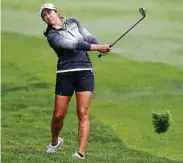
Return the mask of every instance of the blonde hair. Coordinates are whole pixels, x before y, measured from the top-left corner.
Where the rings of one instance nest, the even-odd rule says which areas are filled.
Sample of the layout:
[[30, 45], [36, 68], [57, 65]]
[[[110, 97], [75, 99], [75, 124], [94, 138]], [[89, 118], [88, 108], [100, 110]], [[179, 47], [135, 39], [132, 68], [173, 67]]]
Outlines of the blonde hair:
[[60, 18], [64, 19], [64, 16], [61, 16], [60, 12], [55, 10], [55, 11], [58, 15]]

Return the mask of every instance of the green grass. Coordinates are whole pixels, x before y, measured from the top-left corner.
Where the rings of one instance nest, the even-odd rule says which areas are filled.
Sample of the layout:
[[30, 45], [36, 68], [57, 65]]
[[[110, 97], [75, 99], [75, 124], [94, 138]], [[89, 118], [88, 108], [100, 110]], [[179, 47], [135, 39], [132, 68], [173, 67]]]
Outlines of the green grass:
[[[178, 85], [182, 90], [181, 81], [182, 73], [176, 69], [165, 65], [157, 64], [137, 63], [124, 58], [119, 63], [118, 60], [121, 57], [113, 56], [114, 61], [108, 58], [104, 58], [101, 64], [96, 58], [96, 54], [93, 54], [93, 58], [96, 72], [96, 90], [91, 108], [91, 135], [87, 151], [88, 155], [88, 162], [109, 162], [113, 161], [120, 162], [148, 162], [173, 162], [159, 158], [139, 151], [149, 149], [146, 151], [158, 154], [150, 150], [157, 149], [164, 157], [168, 157], [164, 153], [168, 154], [175, 159], [181, 157], [178, 153], [181, 149], [178, 148], [177, 143], [182, 139], [179, 135], [180, 131], [178, 128], [182, 124], [175, 124], [171, 126], [171, 130], [164, 136], [159, 136], [154, 133], [151, 124], [151, 107], [157, 104], [160, 106], [153, 109], [164, 109], [161, 105], [166, 109], [171, 109], [175, 121], [181, 121], [178, 104], [181, 104], [181, 97], [179, 100], [179, 93], [176, 89]], [[10, 33], [2, 33], [2, 44], [2, 118], [2, 161], [7, 162], [37, 162], [51, 162], [60, 158], [63, 162], [68, 161], [74, 161], [69, 157], [77, 148], [77, 120], [75, 114], [75, 102], [73, 98], [65, 125], [62, 136], [66, 139], [64, 147], [57, 155], [49, 156], [44, 151], [46, 146], [50, 140], [50, 122], [53, 104], [53, 94], [55, 75], [55, 57], [42, 40]], [[169, 100], [170, 104], [176, 94], [177, 103], [177, 107], [171, 108], [167, 103], [168, 108], [164, 104], [164, 100], [162, 103], [158, 103], [157, 99], [162, 96], [162, 100], [172, 96]], [[168, 85], [170, 89], [175, 89], [175, 95], [165, 91]], [[107, 65], [116, 66], [116, 72], [109, 70]], [[160, 95], [156, 97], [156, 91], [160, 86], [163, 92], [159, 91]], [[159, 66], [159, 71], [156, 76], [154, 70]], [[173, 155], [171, 151], [173, 147], [177, 153]], [[20, 45], [23, 45], [27, 51], [23, 51]], [[158, 76], [159, 80], [158, 83], [153, 82]], [[141, 71], [141, 67], [146, 67], [146, 71]], [[127, 146], [137, 149], [137, 151], [129, 149]], [[138, 95], [137, 91], [141, 91], [142, 97]], [[36, 55], [39, 47], [40, 56]], [[172, 74], [174, 81], [170, 80], [171, 75], [167, 75]], [[147, 97], [149, 91], [154, 92]], [[166, 79], [168, 81], [167, 85], [163, 81]], [[164, 145], [169, 145], [169, 148], [165, 148]], [[11, 44], [12, 49], [7, 48]], [[113, 79], [115, 75], [115, 81], [109, 79]], [[164, 74], [166, 68], [167, 74]], [[177, 86], [172, 83], [176, 82]], [[42, 66], [38, 65], [42, 62]], [[106, 74], [106, 70], [108, 70], [108, 74]], [[148, 85], [145, 88], [144, 84]], [[129, 73], [122, 73], [124, 71]], [[173, 140], [170, 139], [174, 136]]]
[[[183, 73], [182, 68], [183, 64], [182, 60], [183, 55], [182, 42], [183, 23], [181, 15], [182, 1], [171, 1], [141, 0], [137, 2], [131, 1], [124, 2], [124, 1], [93, 1], [80, 0], [80, 5], [69, 1], [60, 1], [54, 0], [53, 3], [58, 4], [66, 16], [79, 18], [90, 31], [102, 42], [110, 42], [119, 36], [119, 33], [126, 30], [138, 17], [137, 8], [143, 6], [147, 8], [148, 14], [147, 19], [116, 45], [113, 50], [119, 53], [114, 54], [112, 53], [101, 60], [97, 59], [97, 53], [90, 53], [94, 67], [96, 86], [95, 91], [90, 110], [91, 114], [91, 134], [87, 150], [87, 158], [86, 162], [104, 163], [108, 162], [131, 163], [164, 163], [183, 162], [183, 133], [181, 129], [183, 124], [182, 116], [183, 96]], [[77, 162], [71, 158], [71, 154], [77, 149], [77, 122], [75, 106], [75, 98], [72, 99], [68, 114], [65, 120], [65, 127], [62, 134], [65, 140], [64, 146], [57, 154], [49, 155], [45, 153], [46, 146], [50, 141], [50, 123], [53, 107], [56, 64], [56, 56], [50, 48], [42, 35], [45, 26], [39, 22], [38, 11], [41, 4], [45, 2], [40, 0], [36, 1], [4, 0], [2, 4], [2, 81], [2, 162], [9, 163], [20, 162], [64, 162]], [[165, 134], [159, 135], [155, 133], [152, 123], [152, 111], [162, 112], [169, 109], [172, 116], [172, 121], [169, 129]], [[74, 6], [73, 11], [69, 10]], [[14, 25], [9, 25], [10, 21]]]
[[[162, 0], [161, 1], [149, 0], [150, 1], [140, 0], [136, 2], [132, 1], [128, 1], [124, 2], [120, 0], [116, 1], [108, 1], [104, 4], [103, 0], [97, 1], [80, 1], [80, 5], [70, 1], [60, 1], [57, 0], [53, 1], [58, 7], [65, 17], [74, 17], [80, 21], [90, 32], [97, 36], [98, 40], [102, 43], [111, 43], [116, 39], [137, 21], [140, 17], [138, 10], [139, 7], [145, 7], [147, 11], [147, 17], [126, 36], [121, 41], [117, 43], [113, 49], [113, 52], [124, 53], [122, 54], [133, 59], [166, 63], [176, 65], [183, 67], [183, 57], [182, 53], [183, 49], [182, 45], [183, 39], [183, 22], [181, 16], [183, 13], [181, 8], [182, 4], [182, 1], [171, 2]], [[42, 37], [42, 33], [45, 28], [45, 24], [42, 22], [40, 17], [38, 16], [39, 8], [43, 3], [45, 1], [33, 1], [7, 0], [2, 2], [2, 31], [14, 32], [38, 37]], [[13, 26], [9, 26], [9, 22], [13, 22]]]
[[[150, 15], [154, 16], [152, 17], [157, 19], [157, 18], [161, 19], [164, 18], [170, 20], [176, 21], [180, 21], [181, 20], [181, 16], [182, 8], [181, 9], [182, 1], [180, 0], [171, 1], [159, 0], [161, 1], [153, 0], [146, 1], [146, 0], [133, 1], [131, 0], [124, 3], [124, 1], [122, 0], [114, 1], [106, 0], [105, 2], [102, 0], [96, 0], [90, 1], [82, 0], [78, 1], [79, 5], [76, 5], [76, 3], [72, 1], [64, 1], [52, 0], [51, 2], [57, 5], [60, 10], [65, 14], [63, 15], [70, 15], [81, 16], [85, 18], [96, 18], [96, 17], [100, 18], [108, 16], [111, 17], [120, 17], [125, 15], [129, 16], [130, 15], [135, 15], [137, 14], [135, 10], [139, 7], [144, 6], [149, 9], [149, 15]], [[5, 8], [10, 8], [18, 10], [26, 10], [36, 12], [40, 11], [39, 10], [39, 8], [43, 3], [47, 3], [43, 0], [22, 1], [20, 0], [2, 0], [2, 7]], [[162, 9], [162, 5], [164, 6]], [[171, 6], [174, 5], [173, 7]], [[166, 9], [168, 8], [169, 10]]]

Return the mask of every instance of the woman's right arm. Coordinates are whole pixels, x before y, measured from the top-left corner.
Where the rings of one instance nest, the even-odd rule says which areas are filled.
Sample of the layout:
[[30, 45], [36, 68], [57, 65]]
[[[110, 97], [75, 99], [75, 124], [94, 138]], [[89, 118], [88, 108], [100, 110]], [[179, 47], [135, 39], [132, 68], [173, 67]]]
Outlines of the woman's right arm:
[[55, 32], [51, 32], [51, 34], [50, 32], [47, 38], [49, 43], [51, 47], [57, 49], [61, 48], [73, 50], [82, 50], [86, 51], [90, 50], [90, 46], [91, 46], [89, 43], [85, 42], [72, 40], [62, 37], [59, 33]]
[[58, 33], [57, 32], [53, 32], [49, 34], [47, 40], [48, 38], [48, 41], [51, 47], [56, 49], [61, 48], [73, 50], [77, 50], [90, 51], [97, 51], [105, 53], [109, 52], [111, 48], [109, 48], [109, 46], [105, 44], [104, 45], [98, 44], [91, 44], [84, 41], [78, 41], [67, 39], [63, 37]]

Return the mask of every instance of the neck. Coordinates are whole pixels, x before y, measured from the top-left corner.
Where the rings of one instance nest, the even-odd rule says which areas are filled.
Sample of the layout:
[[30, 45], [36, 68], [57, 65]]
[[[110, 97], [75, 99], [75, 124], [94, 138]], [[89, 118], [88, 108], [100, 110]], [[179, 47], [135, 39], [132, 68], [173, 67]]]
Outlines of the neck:
[[65, 27], [64, 24], [61, 19], [57, 19], [59, 20], [52, 26], [58, 29], [59, 28], [64, 28]]

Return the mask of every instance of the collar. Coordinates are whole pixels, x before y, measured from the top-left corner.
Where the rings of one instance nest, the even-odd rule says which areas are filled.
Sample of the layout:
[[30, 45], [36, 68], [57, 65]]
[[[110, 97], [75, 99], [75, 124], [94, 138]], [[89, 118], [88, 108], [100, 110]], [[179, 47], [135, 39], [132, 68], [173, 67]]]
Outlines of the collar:
[[58, 30], [59, 29], [66, 29], [66, 19], [62, 18], [61, 19], [62, 24], [63, 22], [64, 27], [63, 28], [61, 27], [52, 26], [53, 28]]
[[64, 27], [65, 28], [57, 28], [53, 26], [49, 25], [47, 26], [46, 31], [42, 34], [44, 34], [46, 38], [48, 34], [50, 29], [59, 30], [65, 30], [66, 28], [65, 29], [66, 25], [66, 19], [62, 18], [61, 19], [62, 23], [63, 21]]

